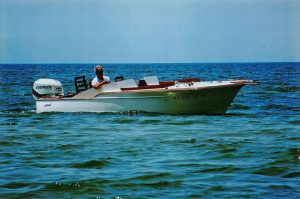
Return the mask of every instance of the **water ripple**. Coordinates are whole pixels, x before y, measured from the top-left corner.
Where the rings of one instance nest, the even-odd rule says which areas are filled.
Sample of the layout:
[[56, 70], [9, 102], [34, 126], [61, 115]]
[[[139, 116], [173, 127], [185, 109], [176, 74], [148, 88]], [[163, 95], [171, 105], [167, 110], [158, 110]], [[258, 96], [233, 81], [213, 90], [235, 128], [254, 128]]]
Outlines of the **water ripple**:
[[96, 168], [94, 169], [98, 168], [98, 169], [108, 165], [111, 164], [110, 158], [105, 158], [107, 159], [97, 160], [91, 160], [79, 163], [75, 163], [68, 165], [72, 168], [83, 168], [81, 169], [87, 168], [91, 169], [92, 168]]
[[2, 79], [0, 78], [0, 198], [181, 198], [299, 198], [300, 192], [300, 155], [299, 136], [300, 128], [299, 63], [257, 63], [207, 64], [183, 63], [181, 64], [104, 64], [105, 70], [110, 77], [121, 75], [130, 78], [138, 79], [146, 75], [156, 75], [163, 81], [173, 80], [188, 77], [199, 77], [203, 80], [243, 78], [258, 80], [261, 84], [243, 87], [225, 114], [220, 116], [195, 115], [191, 116], [177, 115], [165, 115], [135, 111], [118, 113], [35, 113], [35, 105], [31, 95], [32, 82], [41, 77], [50, 77], [60, 80], [67, 92], [74, 92], [73, 76], [85, 75], [88, 79], [93, 77], [94, 64], [70, 64], [0, 65], [0, 72]]

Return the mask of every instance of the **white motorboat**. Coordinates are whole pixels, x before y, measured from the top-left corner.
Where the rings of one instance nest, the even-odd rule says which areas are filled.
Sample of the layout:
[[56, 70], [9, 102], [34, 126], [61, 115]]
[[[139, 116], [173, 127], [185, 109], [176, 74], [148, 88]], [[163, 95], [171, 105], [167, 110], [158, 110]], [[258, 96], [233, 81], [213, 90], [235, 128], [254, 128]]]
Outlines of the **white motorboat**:
[[84, 76], [75, 78], [76, 93], [64, 95], [62, 84], [59, 81], [51, 79], [40, 79], [35, 82], [33, 86], [33, 95], [36, 101], [36, 113], [47, 112], [120, 112], [135, 111], [155, 113], [170, 114], [224, 114], [239, 91], [245, 84], [254, 84], [253, 80], [237, 80], [215, 81], [201, 81], [197, 78], [192, 78], [176, 81], [160, 82], [156, 76], [148, 76], [138, 81], [130, 79], [112, 82], [103, 86], [99, 89], [89, 88]]

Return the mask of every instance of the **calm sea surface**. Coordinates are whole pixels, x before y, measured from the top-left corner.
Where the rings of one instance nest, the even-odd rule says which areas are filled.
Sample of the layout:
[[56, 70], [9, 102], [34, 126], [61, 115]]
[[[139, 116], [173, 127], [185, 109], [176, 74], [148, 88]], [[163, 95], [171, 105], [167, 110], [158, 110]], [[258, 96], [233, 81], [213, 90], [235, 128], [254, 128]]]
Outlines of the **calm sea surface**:
[[34, 101], [31, 95], [32, 84], [36, 80], [43, 77], [53, 78], [61, 81], [66, 92], [74, 92], [74, 85], [73, 81], [75, 76], [86, 75], [89, 79], [93, 78], [93, 68], [96, 64], [68, 64], [0, 65], [0, 198], [300, 198], [300, 63], [242, 63], [238, 64], [104, 64], [105, 73], [112, 78], [121, 75], [125, 77], [138, 79], [148, 75], [157, 75], [160, 80], [174, 80], [186, 77], [198, 77], [203, 80], [244, 78], [258, 80], [261, 84], [246, 86], [241, 90], [226, 114], [222, 116], [207, 116], [203, 115], [185, 116], [162, 115], [141, 113], [131, 114], [127, 113], [113, 114], [81, 113], [51, 113], [36, 114]]

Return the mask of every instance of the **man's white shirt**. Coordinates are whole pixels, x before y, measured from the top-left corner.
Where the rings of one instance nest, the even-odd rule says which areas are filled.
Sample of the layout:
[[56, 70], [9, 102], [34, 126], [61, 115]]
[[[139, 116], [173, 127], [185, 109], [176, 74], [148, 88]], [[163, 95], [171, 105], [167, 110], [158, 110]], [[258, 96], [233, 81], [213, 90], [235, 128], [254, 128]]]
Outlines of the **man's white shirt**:
[[105, 80], [108, 82], [110, 82], [110, 78], [107, 76], [103, 76], [103, 80], [100, 80], [96, 77], [93, 79], [91, 84], [94, 86], [98, 83], [100, 83], [104, 81]]

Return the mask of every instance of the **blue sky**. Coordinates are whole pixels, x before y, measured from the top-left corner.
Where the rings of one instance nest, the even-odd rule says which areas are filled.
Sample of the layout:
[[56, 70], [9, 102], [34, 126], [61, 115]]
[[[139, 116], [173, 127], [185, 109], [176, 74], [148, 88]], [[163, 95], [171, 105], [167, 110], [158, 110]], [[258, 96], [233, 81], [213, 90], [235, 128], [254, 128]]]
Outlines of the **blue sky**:
[[277, 61], [300, 61], [300, 0], [175, 0], [125, 0], [121, 1], [109, 0], [0, 0], [0, 63], [121, 63], [174, 62], [254, 62]]

